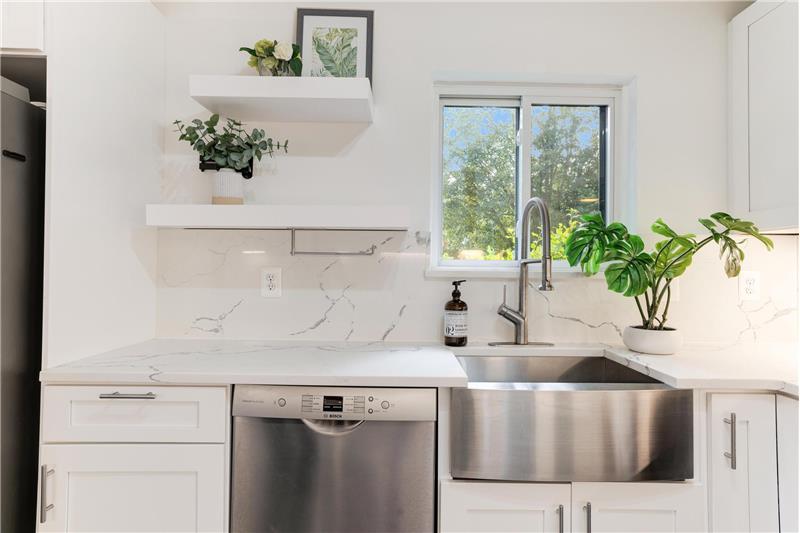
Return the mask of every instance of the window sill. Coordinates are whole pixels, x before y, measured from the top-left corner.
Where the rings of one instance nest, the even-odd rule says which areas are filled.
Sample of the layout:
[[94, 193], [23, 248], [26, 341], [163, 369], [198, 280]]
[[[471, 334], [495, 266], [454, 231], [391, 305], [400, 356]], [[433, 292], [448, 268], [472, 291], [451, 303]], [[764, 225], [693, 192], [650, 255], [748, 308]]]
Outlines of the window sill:
[[[455, 278], [476, 279], [518, 279], [519, 275], [519, 266], [501, 267], [455, 266], [451, 265], [445, 266], [432, 266], [426, 269], [425, 274], [425, 279], [451, 279]], [[581, 276], [583, 275], [579, 267], [570, 267], [564, 263], [560, 265], [557, 261], [553, 266], [552, 270], [554, 274], [562, 275]], [[529, 271], [532, 276], [541, 272], [541, 268], [539, 264], [533, 264], [529, 266]]]

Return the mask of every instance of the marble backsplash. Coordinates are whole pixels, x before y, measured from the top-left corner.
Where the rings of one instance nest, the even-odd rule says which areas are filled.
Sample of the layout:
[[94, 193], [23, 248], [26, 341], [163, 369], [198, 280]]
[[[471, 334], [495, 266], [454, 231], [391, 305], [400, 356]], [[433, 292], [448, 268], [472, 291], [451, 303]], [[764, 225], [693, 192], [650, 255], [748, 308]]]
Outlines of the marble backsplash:
[[[427, 232], [298, 232], [297, 249], [313, 250], [330, 249], [364, 250], [376, 246], [372, 256], [289, 255], [289, 231], [159, 230], [158, 261], [158, 336], [344, 341], [440, 341], [442, 336], [442, 310], [451, 292], [450, 279], [427, 279], [428, 243]], [[679, 328], [687, 341], [734, 344], [756, 340], [796, 341], [798, 330], [798, 236], [774, 236], [775, 250], [767, 253], [757, 241], [746, 242], [745, 269], [761, 272], [761, 299], [756, 301], [739, 302], [737, 279], [726, 279], [716, 249], [709, 246], [700, 254], [678, 285], [670, 312], [670, 325]], [[620, 343], [622, 329], [638, 319], [633, 301], [608, 291], [602, 276], [587, 278], [575, 272], [555, 272], [554, 291], [543, 293], [532, 287], [529, 292], [531, 341]], [[513, 328], [495, 313], [506, 284], [513, 304], [516, 280], [470, 280], [462, 289], [464, 299], [469, 305], [470, 342], [512, 339]], [[282, 268], [282, 298], [263, 298], [259, 290], [260, 270], [265, 267]]]

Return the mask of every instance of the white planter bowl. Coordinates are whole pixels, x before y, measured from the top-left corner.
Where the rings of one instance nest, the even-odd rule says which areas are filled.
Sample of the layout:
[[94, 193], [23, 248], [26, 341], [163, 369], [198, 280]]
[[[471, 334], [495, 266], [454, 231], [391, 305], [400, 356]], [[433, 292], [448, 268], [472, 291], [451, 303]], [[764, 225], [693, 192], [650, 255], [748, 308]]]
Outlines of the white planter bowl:
[[244, 179], [239, 172], [237, 172], [232, 169], [221, 169], [213, 173], [212, 179], [213, 185], [212, 204], [229, 204], [236, 205], [244, 203], [243, 196], [243, 185]]
[[679, 331], [674, 329], [654, 330], [647, 330], [640, 327], [628, 326], [623, 333], [623, 342], [630, 350], [646, 354], [661, 355], [670, 355], [675, 353], [679, 349], [682, 344], [682, 337]]

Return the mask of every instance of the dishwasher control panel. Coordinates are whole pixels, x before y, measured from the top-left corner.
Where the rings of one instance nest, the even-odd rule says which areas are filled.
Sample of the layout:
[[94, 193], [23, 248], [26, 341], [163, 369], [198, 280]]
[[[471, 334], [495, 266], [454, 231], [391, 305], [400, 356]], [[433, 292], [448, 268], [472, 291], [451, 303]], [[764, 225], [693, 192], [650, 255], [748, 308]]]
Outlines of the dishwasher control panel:
[[250, 385], [235, 385], [232, 412], [233, 416], [327, 420], [357, 420], [436, 421], [436, 389], [406, 388], [318, 387]]

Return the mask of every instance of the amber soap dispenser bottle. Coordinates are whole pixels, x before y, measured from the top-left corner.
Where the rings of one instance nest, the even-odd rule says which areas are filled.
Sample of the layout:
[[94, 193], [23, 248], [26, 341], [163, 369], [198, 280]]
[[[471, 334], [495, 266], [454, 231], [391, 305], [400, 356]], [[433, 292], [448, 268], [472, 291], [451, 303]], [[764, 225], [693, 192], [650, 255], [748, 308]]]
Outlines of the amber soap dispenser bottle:
[[445, 345], [458, 347], [467, 345], [467, 339], [468, 335], [467, 326], [467, 311], [468, 307], [466, 303], [460, 299], [461, 295], [459, 288], [460, 284], [466, 282], [466, 280], [458, 280], [452, 282], [454, 289], [452, 293], [452, 299], [446, 303], [444, 315], [444, 337]]

